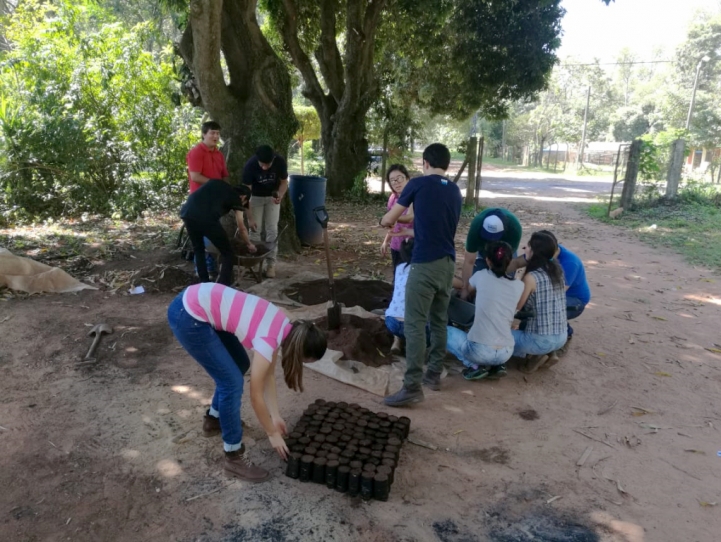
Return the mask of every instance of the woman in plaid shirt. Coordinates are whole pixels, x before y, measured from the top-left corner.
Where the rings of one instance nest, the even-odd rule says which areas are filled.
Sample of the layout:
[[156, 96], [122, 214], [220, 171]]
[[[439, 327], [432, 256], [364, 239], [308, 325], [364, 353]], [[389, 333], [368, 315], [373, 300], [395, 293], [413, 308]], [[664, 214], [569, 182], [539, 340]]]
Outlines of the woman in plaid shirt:
[[553, 259], [558, 246], [554, 238], [547, 234], [536, 231], [524, 249], [528, 264], [523, 278], [524, 290], [517, 307], [519, 311], [534, 311], [534, 316], [528, 319], [524, 330], [514, 329], [513, 333], [515, 344], [513, 355], [517, 357], [529, 356], [520, 369], [531, 374], [541, 367], [550, 367], [559, 361], [555, 352], [565, 344], [567, 337], [566, 299], [563, 272], [558, 262]]

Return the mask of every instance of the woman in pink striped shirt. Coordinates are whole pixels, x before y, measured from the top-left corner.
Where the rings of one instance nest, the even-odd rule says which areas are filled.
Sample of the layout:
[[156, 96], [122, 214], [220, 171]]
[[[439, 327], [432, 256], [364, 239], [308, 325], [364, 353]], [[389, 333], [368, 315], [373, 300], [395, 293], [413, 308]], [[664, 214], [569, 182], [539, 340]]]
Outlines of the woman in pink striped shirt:
[[216, 283], [204, 283], [191, 286], [177, 296], [168, 308], [168, 318], [171, 329], [182, 346], [206, 371], [217, 384], [211, 406], [204, 417], [203, 434], [207, 437], [222, 434], [225, 452], [225, 469], [239, 478], [253, 482], [263, 482], [269, 475], [268, 471], [252, 464], [242, 444], [242, 429], [240, 410], [244, 376], [251, 364], [244, 348], [254, 348], [250, 381], [251, 404], [274, 449], [285, 459], [289, 453], [282, 436], [286, 433], [286, 425], [278, 410], [275, 371], [279, 351], [282, 347], [281, 364], [286, 384], [293, 390], [303, 391], [302, 380], [303, 363], [316, 361], [324, 355], [327, 343], [324, 333], [311, 322], [301, 320], [293, 322], [277, 307], [263, 299]]

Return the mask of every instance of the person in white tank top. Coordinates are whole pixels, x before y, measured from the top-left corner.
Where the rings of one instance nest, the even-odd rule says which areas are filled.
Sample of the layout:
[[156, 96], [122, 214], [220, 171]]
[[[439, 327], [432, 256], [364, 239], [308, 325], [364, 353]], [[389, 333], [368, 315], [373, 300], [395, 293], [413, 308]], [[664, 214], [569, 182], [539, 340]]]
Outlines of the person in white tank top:
[[476, 290], [474, 323], [468, 333], [452, 326], [448, 327], [447, 350], [459, 359], [466, 367], [462, 374], [468, 380], [478, 380], [486, 378], [498, 378], [506, 375], [505, 364], [513, 353], [514, 345], [512, 326], [517, 304], [524, 290], [523, 282], [508, 277], [506, 273], [512, 259], [513, 251], [509, 244], [501, 241], [488, 242], [485, 259], [488, 268], [477, 271], [469, 281], [471, 288]]

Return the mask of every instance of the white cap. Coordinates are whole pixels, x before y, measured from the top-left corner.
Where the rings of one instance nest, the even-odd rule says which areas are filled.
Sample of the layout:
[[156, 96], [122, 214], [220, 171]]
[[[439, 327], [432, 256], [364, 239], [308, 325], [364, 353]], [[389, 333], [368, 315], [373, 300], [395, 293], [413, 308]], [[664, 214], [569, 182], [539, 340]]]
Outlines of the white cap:
[[481, 236], [485, 239], [492, 240], [497, 240], [502, 237], [504, 230], [504, 225], [502, 220], [497, 214], [490, 214], [483, 221]]

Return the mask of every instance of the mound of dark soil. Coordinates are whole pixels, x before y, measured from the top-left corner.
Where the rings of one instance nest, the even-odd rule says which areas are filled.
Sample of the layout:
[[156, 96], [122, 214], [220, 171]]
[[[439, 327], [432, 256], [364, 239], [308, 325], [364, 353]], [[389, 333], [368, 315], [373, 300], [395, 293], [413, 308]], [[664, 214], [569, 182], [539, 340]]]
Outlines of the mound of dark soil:
[[[386, 282], [374, 280], [356, 280], [346, 278], [334, 281], [337, 302], [343, 304], [347, 307], [359, 306], [368, 311], [387, 308], [392, 298], [393, 286]], [[288, 297], [305, 305], [314, 305], [326, 302], [330, 299], [328, 280], [322, 279], [314, 281], [293, 284], [284, 292]]]
[[131, 286], [143, 286], [146, 292], [153, 293], [168, 293], [177, 292], [190, 285], [198, 282], [198, 278], [178, 267], [174, 266], [158, 266], [147, 267], [141, 268], [131, 277]]
[[391, 364], [394, 360], [389, 351], [392, 344], [393, 338], [387, 329], [383, 320], [379, 318], [362, 318], [352, 315], [341, 315], [341, 329], [333, 331], [327, 331], [327, 318], [323, 317], [315, 322], [328, 333], [328, 348], [343, 352], [343, 359], [347, 359], [359, 361], [371, 367], [377, 367]]

